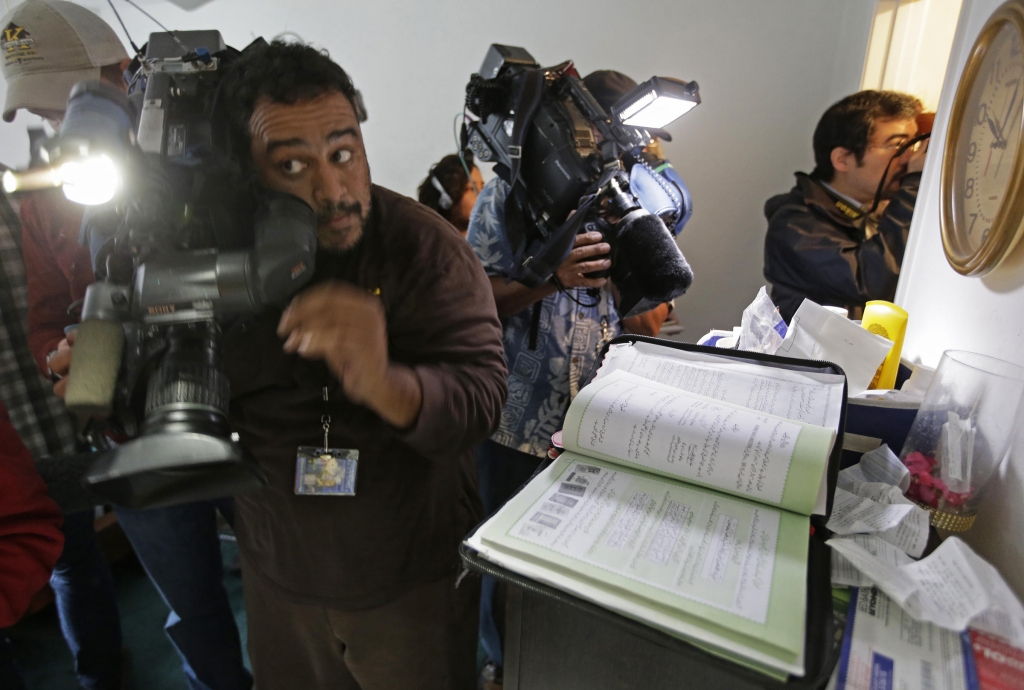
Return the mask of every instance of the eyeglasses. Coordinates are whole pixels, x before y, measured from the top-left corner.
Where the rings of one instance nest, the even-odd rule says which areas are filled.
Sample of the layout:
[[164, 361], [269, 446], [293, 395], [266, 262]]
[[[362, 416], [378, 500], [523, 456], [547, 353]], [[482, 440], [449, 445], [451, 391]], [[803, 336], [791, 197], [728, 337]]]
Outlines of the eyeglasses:
[[877, 146], [868, 146], [869, 149], [875, 149], [893, 152], [896, 155], [901, 155], [908, 151], [915, 153], [923, 149], [925, 145], [925, 140], [918, 137], [907, 140], [902, 140]]

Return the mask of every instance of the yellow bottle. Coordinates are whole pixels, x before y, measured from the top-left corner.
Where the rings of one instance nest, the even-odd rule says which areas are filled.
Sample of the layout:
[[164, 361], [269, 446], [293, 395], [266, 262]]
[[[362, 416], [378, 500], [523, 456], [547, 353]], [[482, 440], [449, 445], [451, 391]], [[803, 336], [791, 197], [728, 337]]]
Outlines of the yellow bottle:
[[908, 313], [896, 305], [886, 301], [868, 301], [864, 310], [862, 320], [862, 327], [873, 333], [893, 341], [893, 345], [868, 387], [870, 389], [892, 389], [895, 385], [908, 318]]

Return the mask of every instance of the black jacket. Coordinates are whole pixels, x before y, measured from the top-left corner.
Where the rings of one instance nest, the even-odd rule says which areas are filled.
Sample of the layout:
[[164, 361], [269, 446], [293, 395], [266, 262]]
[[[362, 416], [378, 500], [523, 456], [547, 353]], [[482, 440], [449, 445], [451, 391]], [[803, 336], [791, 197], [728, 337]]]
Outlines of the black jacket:
[[877, 225], [877, 233], [866, 239], [864, 215], [830, 193], [819, 183], [803, 173], [796, 173], [797, 185], [788, 193], [773, 197], [765, 203], [765, 214], [769, 222], [764, 249], [764, 276], [772, 285], [772, 298], [787, 324], [805, 297], [819, 304], [845, 307], [851, 311], [851, 316], [869, 300], [893, 300], [920, 182], [920, 173], [907, 174], [902, 180], [900, 190], [889, 202]]

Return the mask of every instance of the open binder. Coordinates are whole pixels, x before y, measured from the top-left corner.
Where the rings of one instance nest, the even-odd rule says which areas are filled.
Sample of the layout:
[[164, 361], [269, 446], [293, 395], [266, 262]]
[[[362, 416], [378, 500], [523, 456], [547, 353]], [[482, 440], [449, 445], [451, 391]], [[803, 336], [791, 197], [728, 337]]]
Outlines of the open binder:
[[[846, 411], [845, 375], [833, 364], [709, 348], [637, 336], [621, 336], [605, 347], [600, 365], [622, 356], [646, 358], [608, 367], [577, 397], [564, 422], [566, 453], [543, 467], [496, 515], [475, 530], [461, 547], [465, 565], [622, 628], [623, 634], [657, 641], [657, 650], [673, 649], [674, 662], [701, 669], [702, 678], [722, 687], [822, 687], [836, 659], [831, 607], [829, 562], [825, 528], [839, 465]], [[794, 420], [817, 413], [796, 393], [775, 391], [769, 403], [758, 391], [779, 381], [805, 380], [831, 381], [821, 395], [833, 395], [826, 414], [834, 430]], [[757, 410], [729, 404], [718, 377], [711, 394], [705, 369], [719, 367], [730, 372], [758, 374], [758, 384], [749, 390]], [[716, 461], [730, 478], [737, 472], [735, 488], [708, 474], [697, 476], [694, 468], [711, 466], [706, 442], [702, 454], [691, 452], [686, 470], [688, 429], [706, 433], [722, 450]], [[776, 445], [771, 467], [783, 476], [773, 490], [763, 470], [760, 476], [766, 491], [756, 492], [745, 458], [770, 440]], [[684, 386], [719, 397], [710, 398], [659, 385], [658, 380], [680, 381], [688, 376]], [[651, 407], [631, 409], [637, 421], [631, 428], [616, 416], [638, 400]], [[770, 469], [768, 452], [752, 466]], [[793, 445], [788, 454], [778, 452], [780, 438]], [[734, 456], [747, 440], [743, 464]], [[789, 418], [767, 412], [780, 407]], [[659, 425], [672, 424], [668, 431], [647, 428]], [[747, 385], [733, 376], [733, 387]], [[716, 420], [729, 422], [716, 431]], [[675, 367], [676, 356], [687, 366]]]

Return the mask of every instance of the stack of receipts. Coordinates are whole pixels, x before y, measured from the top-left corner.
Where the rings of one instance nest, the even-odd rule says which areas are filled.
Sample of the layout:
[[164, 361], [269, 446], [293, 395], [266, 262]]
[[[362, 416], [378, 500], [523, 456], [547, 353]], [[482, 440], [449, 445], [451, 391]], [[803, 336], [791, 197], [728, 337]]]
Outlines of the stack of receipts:
[[918, 562], [912, 559], [921, 556], [928, 538], [929, 513], [905, 498], [903, 492], [909, 482], [908, 472], [885, 445], [864, 456], [860, 463], [841, 472], [828, 528], [838, 535], [827, 542], [833, 549], [833, 584], [841, 586], [877, 587], [915, 619], [955, 631], [971, 627], [997, 636], [1024, 648], [1024, 608], [995, 568], [978, 556], [961, 540], [951, 536], [932, 554]]
[[904, 496], [904, 491], [909, 487], [910, 477], [906, 468], [885, 444], [864, 455], [859, 464], [841, 471], [839, 475], [832, 511], [827, 527], [838, 535], [874, 534], [911, 556], [918, 557], [923, 553], [929, 534], [929, 512]]

